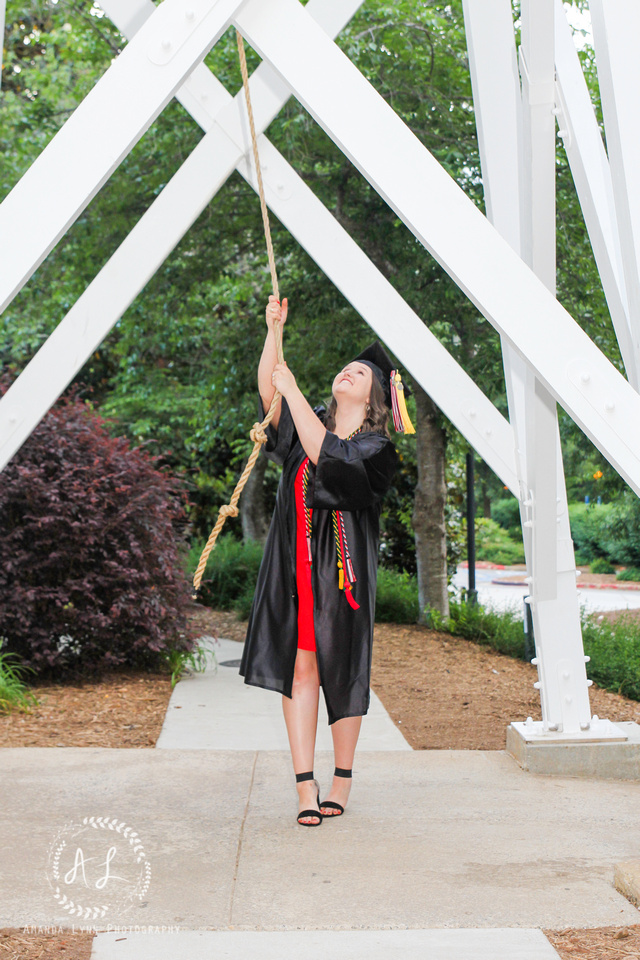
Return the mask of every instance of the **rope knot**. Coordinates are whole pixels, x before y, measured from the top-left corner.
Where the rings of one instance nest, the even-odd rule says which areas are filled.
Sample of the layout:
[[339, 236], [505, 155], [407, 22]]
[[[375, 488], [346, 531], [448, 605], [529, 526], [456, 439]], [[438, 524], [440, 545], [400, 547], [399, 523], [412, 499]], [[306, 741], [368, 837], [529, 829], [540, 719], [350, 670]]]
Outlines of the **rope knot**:
[[261, 422], [255, 422], [250, 432], [250, 438], [254, 443], [259, 442], [261, 445], [267, 442], [268, 438], [265, 432], [262, 428]]
[[226, 504], [221, 506], [219, 511], [221, 516], [228, 517], [237, 517], [239, 512], [238, 507], [230, 504]]

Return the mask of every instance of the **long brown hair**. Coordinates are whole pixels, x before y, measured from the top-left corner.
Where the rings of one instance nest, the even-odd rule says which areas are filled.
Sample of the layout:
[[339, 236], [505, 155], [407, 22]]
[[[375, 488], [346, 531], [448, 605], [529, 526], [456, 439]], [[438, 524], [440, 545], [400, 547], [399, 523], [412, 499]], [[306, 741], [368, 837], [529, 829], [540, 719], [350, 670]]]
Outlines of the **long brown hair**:
[[[362, 427], [362, 432], [371, 431], [380, 433], [391, 439], [388, 427], [389, 409], [386, 405], [383, 388], [372, 370], [372, 381], [369, 399], [370, 409], [363, 422]], [[335, 430], [335, 416], [337, 409], [337, 402], [334, 394], [328, 402], [324, 425], [329, 431]]]

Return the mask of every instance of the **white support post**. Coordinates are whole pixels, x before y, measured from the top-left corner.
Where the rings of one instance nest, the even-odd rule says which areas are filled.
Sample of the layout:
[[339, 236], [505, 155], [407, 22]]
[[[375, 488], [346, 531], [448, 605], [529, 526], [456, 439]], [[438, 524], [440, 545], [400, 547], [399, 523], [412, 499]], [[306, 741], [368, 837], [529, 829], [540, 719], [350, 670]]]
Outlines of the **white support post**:
[[640, 125], [638, 121], [638, 93], [640, 89], [640, 60], [637, 49], [637, 39], [640, 28], [640, 6], [636, 0], [591, 0], [590, 4], [599, 83], [617, 222], [620, 235], [620, 246], [627, 299], [628, 313], [634, 356], [640, 356], [640, 176]]
[[[241, 173], [256, 187], [245, 161], [248, 147], [241, 93], [234, 100], [204, 66], [199, 66], [178, 95], [189, 110], [189, 102], [201, 125], [209, 131], [192, 153], [0, 402], [0, 411], [20, 407], [28, 412], [21, 425], [0, 446], [0, 467], [11, 456], [159, 266], [237, 164]], [[275, 213], [368, 322], [415, 375], [508, 487], [516, 492], [513, 435], [508, 423], [464, 372], [266, 138], [260, 136], [260, 150], [268, 202]], [[265, 63], [250, 78], [257, 130], [265, 128], [290, 94]], [[339, 16], [332, 16], [324, 0], [312, 0], [307, 9], [331, 32], [342, 26], [346, 6], [342, 2]], [[122, 20], [120, 0], [104, 0], [104, 8], [123, 32], [131, 20]], [[143, 3], [136, 8], [127, 2], [126, 15], [136, 14], [133, 24], [141, 24]]]
[[[529, 517], [531, 535], [527, 560], [531, 578], [530, 591], [536, 647], [536, 661], [542, 708], [542, 734], [552, 730], [562, 734], [590, 736], [591, 715], [576, 586], [575, 563], [570, 531], [555, 399], [531, 371], [525, 393], [527, 442], [526, 475]], [[522, 252], [525, 260], [554, 295], [556, 290], [555, 111], [554, 0], [524, 0], [522, 7], [522, 44], [519, 58], [522, 83], [523, 123], [521, 167]]]
[[[546, 246], [555, 247], [554, 138], [553, 101], [545, 103], [543, 94], [553, 93], [553, 44], [549, 45], [551, 7], [523, 5], [523, 47], [519, 58], [525, 72], [521, 101], [520, 85], [515, 66], [515, 44], [510, 0], [465, 0], [465, 16], [481, 158], [488, 216], [518, 253], [522, 245], [553, 286], [556, 275], [553, 257], [547, 255]], [[503, 341], [510, 416], [519, 443], [521, 477], [521, 513], [536, 637], [537, 687], [541, 696], [542, 724], [528, 725], [527, 734], [546, 734], [550, 727], [569, 735], [589, 727], [590, 713], [576, 589], [575, 566], [570, 535], [555, 402], [527, 364]], [[541, 56], [537, 45], [542, 44], [545, 55]], [[569, 677], [563, 676], [570, 661]]]
[[558, 135], [562, 137], [618, 342], [629, 381], [637, 390], [640, 383], [640, 353], [632, 338], [619, 232], [609, 163], [593, 106], [569, 24], [561, 0], [555, 0], [556, 84]]

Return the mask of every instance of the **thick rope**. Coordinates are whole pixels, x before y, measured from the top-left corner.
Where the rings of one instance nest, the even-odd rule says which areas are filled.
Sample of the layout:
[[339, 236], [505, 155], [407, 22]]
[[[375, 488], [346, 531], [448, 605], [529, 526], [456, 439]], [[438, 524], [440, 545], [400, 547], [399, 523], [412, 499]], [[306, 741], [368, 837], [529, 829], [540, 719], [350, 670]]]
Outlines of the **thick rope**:
[[[194, 577], [194, 599], [196, 599], [208, 558], [227, 517], [238, 515], [238, 501], [259, 454], [261, 445], [267, 441], [265, 430], [271, 421], [281, 395], [276, 389], [269, 410], [262, 423], [255, 422], [250, 432], [250, 437], [254, 446], [244, 470], [237, 484], [229, 504], [220, 507], [218, 518], [200, 558]], [[237, 40], [244, 92], [250, 128], [266, 244], [274, 296], [279, 300], [279, 289], [267, 207], [264, 191], [249, 85], [249, 81], [243, 40], [241, 34], [236, 30]], [[284, 363], [282, 340], [282, 325], [276, 321], [274, 326], [278, 363]]]

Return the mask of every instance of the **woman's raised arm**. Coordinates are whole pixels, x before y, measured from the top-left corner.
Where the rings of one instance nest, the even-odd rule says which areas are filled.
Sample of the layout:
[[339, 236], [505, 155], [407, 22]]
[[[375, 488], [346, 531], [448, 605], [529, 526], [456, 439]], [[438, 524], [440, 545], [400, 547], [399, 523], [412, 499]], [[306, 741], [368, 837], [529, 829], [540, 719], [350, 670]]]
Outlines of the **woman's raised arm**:
[[[266, 412], [270, 407], [275, 391], [272, 380], [272, 375], [274, 367], [278, 361], [275, 331], [275, 323], [285, 324], [288, 307], [288, 303], [285, 297], [281, 307], [274, 296], [270, 294], [266, 312], [266, 321], [268, 330], [258, 369], [258, 381], [259, 391]], [[281, 410], [281, 402], [279, 398], [270, 424], [277, 429], [279, 422]]]

